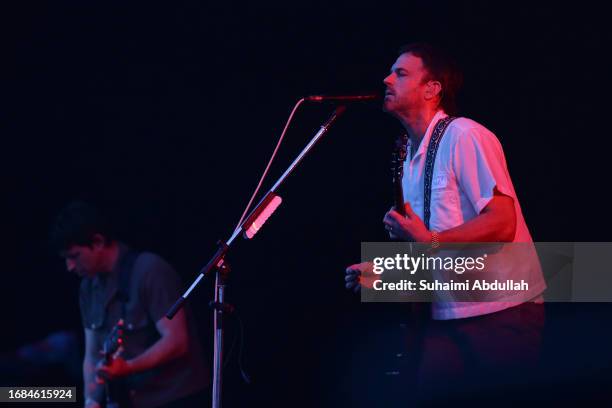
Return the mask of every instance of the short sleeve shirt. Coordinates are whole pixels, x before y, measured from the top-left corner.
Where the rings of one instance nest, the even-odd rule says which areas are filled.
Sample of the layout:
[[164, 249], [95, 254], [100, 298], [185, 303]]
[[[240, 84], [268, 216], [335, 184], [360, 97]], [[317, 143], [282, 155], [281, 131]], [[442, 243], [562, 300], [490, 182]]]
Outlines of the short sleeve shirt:
[[[126, 273], [128, 277], [128, 301], [125, 305], [124, 326], [124, 358], [129, 359], [138, 356], [157, 341], [160, 337], [155, 324], [164, 317], [168, 310], [180, 296], [181, 282], [173, 268], [159, 256], [152, 253], [145, 252], [138, 254], [131, 252], [125, 245], [120, 245], [120, 254], [114, 270], [107, 274], [99, 274], [92, 278], [83, 278], [80, 287], [80, 308], [84, 328], [93, 331], [95, 349], [102, 350], [103, 343], [112, 328], [124, 314], [119, 294], [121, 273]], [[135, 407], [154, 407], [190, 394], [204, 388], [208, 383], [208, 378], [194, 320], [190, 311], [186, 309], [188, 321], [189, 352], [183, 357], [174, 360], [153, 369], [129, 376], [125, 381], [130, 391], [130, 397]]]
[[[495, 188], [502, 194], [513, 198], [516, 217], [516, 230], [513, 243], [532, 243], [532, 239], [524, 219], [519, 202], [510, 177], [502, 147], [496, 136], [490, 131], [475, 121], [465, 118], [458, 118], [451, 122], [440, 142], [433, 170], [432, 180], [430, 230], [441, 232], [461, 225], [477, 216], [493, 198]], [[533, 244], [506, 249], [511, 250], [521, 249], [522, 262], [506, 260], [497, 264], [496, 279], [526, 280], [529, 284], [529, 292], [521, 294], [521, 299], [501, 296], [493, 302], [433, 302], [433, 318], [438, 319], [450, 319], [480, 315], [497, 311], [519, 304], [540, 294], [545, 288], [540, 265]], [[424, 219], [424, 173], [427, 148], [436, 123], [447, 116], [443, 111], [438, 111], [429, 125], [420, 145], [404, 164], [404, 177], [402, 181], [405, 201], [409, 203], [418, 216]], [[408, 153], [413, 148], [408, 142]], [[489, 262], [496, 262], [491, 257]]]

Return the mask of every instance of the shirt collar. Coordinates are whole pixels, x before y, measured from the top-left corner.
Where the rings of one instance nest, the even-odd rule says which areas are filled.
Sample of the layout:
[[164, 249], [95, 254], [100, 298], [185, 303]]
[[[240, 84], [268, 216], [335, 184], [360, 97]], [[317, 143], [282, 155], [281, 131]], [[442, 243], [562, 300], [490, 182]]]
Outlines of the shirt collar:
[[[412, 155], [412, 159], [413, 159], [422, 154], [424, 154], [429, 144], [433, 130], [438, 121], [448, 116], [444, 111], [440, 109], [436, 113], [430, 122], [428, 126], [424, 136], [419, 146], [417, 151]], [[408, 137], [408, 146], [412, 149], [411, 141]]]

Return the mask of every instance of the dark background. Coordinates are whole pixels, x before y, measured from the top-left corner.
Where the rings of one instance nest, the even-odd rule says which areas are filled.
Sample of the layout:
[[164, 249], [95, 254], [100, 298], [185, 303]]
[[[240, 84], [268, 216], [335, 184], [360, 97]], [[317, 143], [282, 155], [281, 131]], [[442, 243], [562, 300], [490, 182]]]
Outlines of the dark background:
[[[605, 12], [583, 2], [560, 6], [416, 1], [375, 5], [357, 2], [260, 4], [183, 1], [154, 4], [67, 2], [22, 2], [3, 8], [3, 117], [2, 180], [3, 280], [0, 298], [5, 321], [0, 352], [6, 353], [58, 330], [81, 330], [77, 302], [78, 279], [64, 271], [61, 260], [47, 249], [47, 229], [57, 211], [73, 198], [88, 199], [109, 210], [131, 244], [157, 252], [172, 262], [187, 283], [214, 252], [216, 240], [228, 238], [257, 182], [295, 101], [306, 94], [379, 91], [401, 44], [425, 39], [451, 51], [465, 71], [465, 87], [460, 99], [461, 113], [488, 126], [502, 141], [513, 181], [534, 241], [608, 241], [610, 224], [606, 199], [610, 173], [605, 154], [609, 130], [604, 79], [608, 74], [609, 26]], [[250, 402], [280, 403], [291, 398], [305, 402], [342, 401], [346, 396], [339, 383], [352, 371], [353, 350], [393, 313], [381, 305], [363, 305], [343, 288], [343, 267], [358, 261], [361, 241], [386, 239], [381, 221], [392, 200], [388, 157], [399, 126], [376, 106], [352, 106], [280, 191], [284, 203], [252, 242], [237, 242], [229, 258], [233, 268], [228, 297], [236, 305], [245, 324], [244, 362], [254, 382], [250, 387], [241, 384], [234, 360], [227, 369], [227, 400], [241, 407]], [[333, 106], [306, 105], [297, 114], [264, 189], [270, 186], [332, 111]], [[565, 312], [580, 317], [564, 328], [589, 348], [598, 342], [611, 322], [605, 305], [565, 306]], [[606, 379], [610, 371], [574, 371], [559, 356], [560, 378], [555, 384], [583, 384]], [[199, 312], [203, 339], [207, 342], [211, 331], [205, 306], [211, 295], [210, 282], [194, 294], [192, 304]], [[579, 366], [606, 365], [610, 357], [595, 353], [575, 361]], [[572, 346], [564, 332], [555, 332], [553, 344]], [[228, 343], [235, 337], [235, 330], [229, 330]]]

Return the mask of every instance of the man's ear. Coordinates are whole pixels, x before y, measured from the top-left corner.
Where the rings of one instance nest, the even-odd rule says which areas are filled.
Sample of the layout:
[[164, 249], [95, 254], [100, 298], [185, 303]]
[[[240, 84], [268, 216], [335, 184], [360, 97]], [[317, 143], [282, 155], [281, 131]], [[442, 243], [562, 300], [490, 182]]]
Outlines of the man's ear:
[[427, 88], [425, 94], [427, 99], [432, 99], [436, 97], [441, 97], [442, 90], [442, 86], [440, 82], [434, 80], [430, 80], [427, 84]]
[[98, 233], [95, 233], [92, 238], [92, 247], [95, 248], [100, 248], [104, 247], [107, 243], [107, 239], [102, 235]]

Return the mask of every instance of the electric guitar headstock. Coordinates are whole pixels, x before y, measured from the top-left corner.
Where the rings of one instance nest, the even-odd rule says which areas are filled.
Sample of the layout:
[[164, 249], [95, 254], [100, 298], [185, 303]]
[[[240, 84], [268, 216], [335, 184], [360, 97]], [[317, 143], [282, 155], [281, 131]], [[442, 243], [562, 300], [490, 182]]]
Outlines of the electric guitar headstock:
[[121, 346], [124, 342], [123, 333], [124, 335], [124, 323], [123, 319], [120, 319], [111, 331], [104, 341], [103, 346], [103, 356], [105, 364], [109, 364], [112, 360], [113, 356]]

